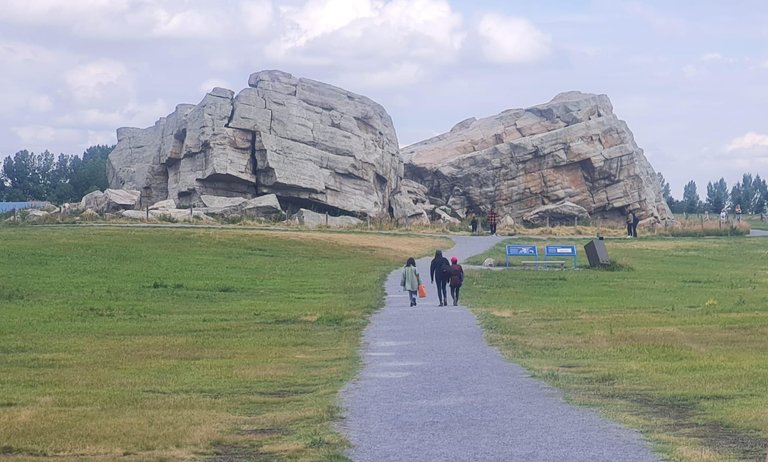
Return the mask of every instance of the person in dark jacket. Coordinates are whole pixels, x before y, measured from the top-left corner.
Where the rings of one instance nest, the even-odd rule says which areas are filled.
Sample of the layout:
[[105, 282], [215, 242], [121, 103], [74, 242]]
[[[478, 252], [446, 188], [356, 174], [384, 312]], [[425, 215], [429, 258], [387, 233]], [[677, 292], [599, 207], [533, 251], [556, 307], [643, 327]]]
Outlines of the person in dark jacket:
[[458, 264], [458, 260], [455, 256], [451, 258], [451, 274], [449, 282], [451, 294], [454, 306], [458, 305], [460, 289], [464, 279], [464, 274], [462, 266]]
[[441, 250], [436, 250], [435, 256], [431, 262], [430, 269], [430, 278], [432, 283], [436, 283], [439, 301], [439, 306], [447, 306], [447, 298], [446, 287], [450, 278], [450, 263], [447, 258], [444, 257]]

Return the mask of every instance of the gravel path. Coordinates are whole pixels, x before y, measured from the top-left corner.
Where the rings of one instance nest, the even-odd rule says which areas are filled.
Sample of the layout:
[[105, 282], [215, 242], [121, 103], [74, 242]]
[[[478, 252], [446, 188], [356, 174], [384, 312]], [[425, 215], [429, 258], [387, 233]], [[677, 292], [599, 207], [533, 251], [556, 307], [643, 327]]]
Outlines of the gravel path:
[[[465, 307], [438, 307], [435, 287], [429, 285], [429, 260], [417, 260], [417, 267], [428, 287], [428, 297], [415, 308], [409, 307], [408, 298], [399, 285], [400, 271], [393, 272], [386, 282], [387, 298], [385, 307], [374, 315], [365, 333], [363, 351], [364, 369], [342, 392], [342, 404], [346, 412], [342, 430], [354, 445], [346, 454], [354, 461], [590, 461], [659, 461], [636, 433], [605, 420], [592, 411], [567, 404], [557, 391], [532, 378], [519, 366], [506, 362], [495, 349], [487, 345], [475, 317]], [[494, 237], [455, 237], [456, 247], [444, 252], [447, 257], [455, 255], [461, 260], [480, 253], [502, 239]]]

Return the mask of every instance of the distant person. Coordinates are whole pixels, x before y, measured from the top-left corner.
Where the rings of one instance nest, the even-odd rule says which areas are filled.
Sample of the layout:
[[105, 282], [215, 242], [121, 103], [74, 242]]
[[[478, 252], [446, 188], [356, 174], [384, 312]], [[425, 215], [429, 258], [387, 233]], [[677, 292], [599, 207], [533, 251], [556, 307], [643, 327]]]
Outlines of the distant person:
[[740, 223], [742, 212], [740, 205], [741, 204], [737, 204], [735, 208], [736, 221]]
[[494, 209], [492, 208], [491, 208], [487, 216], [487, 222], [489, 226], [490, 231], [490, 235], [496, 235], [497, 219], [497, 215]]
[[473, 212], [470, 217], [470, 221], [471, 229], [473, 234], [477, 233], [478, 223], [478, 219], [477, 217]]
[[637, 227], [639, 223], [640, 220], [638, 216], [633, 212], [631, 213], [632, 217], [632, 224], [631, 222], [632, 228], [632, 235], [633, 239], [638, 237], [637, 231]]
[[626, 218], [627, 234], [627, 238], [632, 238], [634, 233], [633, 232], [633, 224], [635, 219], [635, 215], [632, 211], [628, 210], [627, 211]]
[[417, 293], [420, 282], [420, 276], [416, 267], [415, 259], [411, 257], [408, 258], [402, 274], [401, 285], [409, 294], [410, 302], [410, 307], [416, 306]]
[[447, 298], [446, 287], [450, 278], [450, 263], [447, 258], [444, 257], [441, 250], [436, 250], [435, 255], [430, 265], [430, 278], [432, 283], [436, 284], [439, 301], [439, 306], [447, 306]]
[[720, 215], [720, 222], [721, 224], [726, 223], [728, 219], [728, 215], [726, 210], [725, 208], [721, 210]]
[[451, 274], [449, 282], [451, 294], [454, 306], [458, 305], [460, 289], [461, 285], [463, 284], [464, 276], [463, 268], [458, 264], [458, 260], [455, 256], [451, 258]]

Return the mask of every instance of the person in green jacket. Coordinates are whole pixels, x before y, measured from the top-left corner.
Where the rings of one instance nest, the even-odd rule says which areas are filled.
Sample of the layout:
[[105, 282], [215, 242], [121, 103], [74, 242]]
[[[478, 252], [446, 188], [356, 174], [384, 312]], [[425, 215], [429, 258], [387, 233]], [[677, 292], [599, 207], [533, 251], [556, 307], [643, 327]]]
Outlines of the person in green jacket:
[[416, 306], [416, 302], [418, 287], [421, 282], [414, 258], [410, 257], [407, 262], [402, 274], [401, 285], [409, 293], [410, 303], [410, 307]]

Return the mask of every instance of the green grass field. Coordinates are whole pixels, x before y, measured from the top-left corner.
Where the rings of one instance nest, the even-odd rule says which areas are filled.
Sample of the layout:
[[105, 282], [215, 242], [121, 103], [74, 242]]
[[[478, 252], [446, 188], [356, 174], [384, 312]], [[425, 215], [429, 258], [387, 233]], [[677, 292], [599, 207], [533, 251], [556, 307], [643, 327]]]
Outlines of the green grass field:
[[340, 460], [345, 441], [333, 430], [338, 392], [357, 370], [359, 339], [369, 316], [382, 302], [384, 276], [409, 255], [427, 255], [437, 246], [435, 239], [321, 232], [309, 233], [193, 229], [0, 227], [0, 460], [139, 461], [211, 459], [219, 461], [272, 460]]
[[[556, 241], [577, 244], [582, 269], [561, 271], [473, 271], [467, 276], [463, 298], [479, 316], [490, 340], [509, 359], [525, 366], [536, 376], [565, 391], [569, 400], [596, 407], [607, 415], [642, 431], [672, 461], [764, 461], [768, 447], [768, 255], [768, 239], [736, 237], [732, 238], [605, 240], [614, 266], [609, 270], [588, 269], [583, 247], [588, 239]], [[474, 261], [490, 256], [504, 263], [503, 244]], [[529, 243], [522, 238], [513, 243]]]
[[[382, 302], [384, 276], [409, 255], [425, 255], [446, 244], [428, 238], [357, 233], [255, 231], [239, 229], [1, 227], [0, 232], [0, 460], [153, 461], [343, 460], [344, 439], [334, 431], [338, 391], [357, 371], [360, 335], [370, 315]], [[554, 242], [578, 244], [580, 271], [470, 271], [463, 296], [480, 318], [491, 342], [513, 361], [524, 365], [536, 376], [565, 391], [567, 397], [641, 430], [671, 461], [763, 461], [768, 444], [768, 324], [768, 240], [761, 238], [607, 239], [607, 248], [616, 264], [609, 270], [588, 269], [582, 246], [588, 239], [549, 238]], [[503, 245], [487, 254], [503, 262]]]

